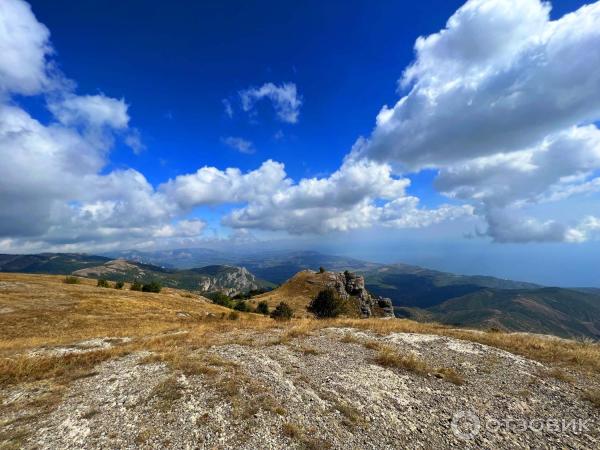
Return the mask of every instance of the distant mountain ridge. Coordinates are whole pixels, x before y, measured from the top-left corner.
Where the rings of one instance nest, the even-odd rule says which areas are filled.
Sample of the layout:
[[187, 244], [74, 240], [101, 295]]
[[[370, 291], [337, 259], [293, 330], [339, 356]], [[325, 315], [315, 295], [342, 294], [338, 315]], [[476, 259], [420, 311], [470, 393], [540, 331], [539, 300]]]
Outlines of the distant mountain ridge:
[[66, 254], [47, 253], [34, 255], [0, 255], [0, 272], [9, 272], [75, 275], [93, 278], [103, 278], [113, 281], [131, 281], [136, 280], [145, 283], [156, 280], [165, 286], [197, 291], [204, 293], [217, 292], [222, 292], [228, 295], [233, 295], [259, 289], [268, 289], [274, 287], [272, 283], [259, 279], [245, 268], [228, 265], [214, 265], [186, 270], [171, 269], [145, 263], [85, 254]]
[[536, 332], [570, 338], [584, 336], [600, 339], [600, 296], [561, 288], [541, 288], [526, 290], [516, 290], [484, 289], [445, 301], [427, 309], [404, 307], [396, 308], [396, 315], [421, 321], [433, 321], [450, 325], [484, 328], [497, 328], [503, 330]]
[[245, 268], [226, 265], [215, 265], [185, 270], [168, 269], [156, 266], [123, 260], [111, 260], [99, 266], [87, 267], [73, 272], [73, 275], [95, 278], [102, 278], [115, 281], [128, 281], [137, 280], [144, 283], [156, 280], [165, 286], [196, 291], [203, 293], [221, 292], [231, 296], [253, 290], [272, 288], [272, 284], [257, 278]]
[[[161, 252], [121, 252], [145, 261], [153, 260], [155, 264], [133, 261], [116, 260], [103, 256], [75, 254], [0, 255], [0, 271], [11, 272], [66, 274], [82, 270], [89, 276], [118, 280], [139, 279], [143, 281], [157, 279], [166, 286], [177, 287], [190, 290], [218, 289], [231, 295], [246, 290], [274, 287], [289, 280], [303, 270], [317, 270], [322, 266], [329, 271], [338, 272], [348, 270], [364, 276], [366, 289], [374, 295], [391, 299], [397, 315], [418, 320], [435, 321], [452, 325], [485, 328], [503, 328], [508, 330], [555, 334], [561, 336], [586, 336], [599, 339], [600, 288], [550, 288], [527, 282], [508, 280], [487, 276], [458, 275], [405, 264], [381, 264], [309, 251], [283, 251], [236, 255], [205, 249], [181, 249]], [[200, 268], [174, 269], [171, 265], [202, 261], [219, 261]], [[157, 259], [163, 256], [167, 258], [163, 263]]]

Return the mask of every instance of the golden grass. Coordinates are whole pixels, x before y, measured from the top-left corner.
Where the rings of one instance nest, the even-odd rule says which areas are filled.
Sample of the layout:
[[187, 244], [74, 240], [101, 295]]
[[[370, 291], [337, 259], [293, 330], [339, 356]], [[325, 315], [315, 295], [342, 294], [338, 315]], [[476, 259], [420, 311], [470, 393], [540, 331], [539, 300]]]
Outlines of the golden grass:
[[465, 383], [463, 377], [452, 368], [444, 367], [433, 367], [413, 353], [405, 354], [401, 354], [392, 347], [382, 345], [378, 347], [378, 352], [374, 360], [378, 365], [405, 370], [422, 376], [426, 376], [431, 374], [436, 376], [456, 385], [461, 385]]
[[402, 369], [422, 375], [426, 375], [434, 370], [427, 364], [427, 363], [413, 354], [401, 355], [394, 349], [390, 347], [382, 347], [379, 351], [375, 358], [376, 363], [382, 366]]
[[583, 396], [585, 400], [589, 401], [590, 402], [595, 406], [600, 409], [600, 389], [596, 389], [594, 390], [589, 390], [585, 391]]
[[[345, 327], [365, 330], [382, 336], [395, 332], [437, 334], [485, 344], [536, 360], [572, 369], [600, 372], [600, 347], [599, 343], [553, 340], [526, 334], [480, 333], [454, 329], [437, 324], [419, 323], [402, 319], [389, 320], [371, 319], [339, 319], [317, 320], [307, 318], [295, 319], [290, 322], [277, 322], [260, 314], [241, 313], [238, 320], [226, 320], [230, 311], [189, 292], [166, 288], [158, 294], [121, 290], [96, 288], [94, 280], [82, 279], [80, 284], [65, 284], [62, 276], [11, 274], [1, 273], [0, 306], [3, 312], [0, 316], [0, 385], [52, 378], [71, 379], [89, 372], [100, 362], [139, 350], [151, 350], [183, 373], [207, 373], [215, 370], [215, 365], [191, 356], [180, 356], [213, 345], [237, 344], [244, 345], [259, 345], [259, 341], [244, 336], [260, 336], [261, 332], [275, 329], [280, 330], [276, 344], [285, 344], [327, 327]], [[28, 352], [41, 347], [66, 346], [88, 339], [108, 337], [132, 337], [132, 342], [107, 349], [57, 356], [29, 356]], [[385, 364], [413, 367], [413, 371], [426, 371], [418, 362], [407, 356], [399, 361], [376, 341], [360, 341], [349, 333], [340, 338], [344, 342], [360, 343], [366, 347], [379, 352], [378, 358]], [[185, 334], [168, 334], [184, 330]], [[553, 377], [562, 379], [557, 371]], [[446, 379], [454, 378], [446, 373]]]

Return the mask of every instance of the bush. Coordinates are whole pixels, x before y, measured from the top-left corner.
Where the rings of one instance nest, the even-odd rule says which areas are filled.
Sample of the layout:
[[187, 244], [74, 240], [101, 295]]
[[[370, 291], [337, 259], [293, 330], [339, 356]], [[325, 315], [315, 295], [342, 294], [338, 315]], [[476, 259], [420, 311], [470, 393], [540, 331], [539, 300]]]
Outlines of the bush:
[[162, 288], [161, 284], [156, 281], [151, 282], [143, 285], [142, 287], [142, 291], [145, 292], [159, 293], [160, 292]]
[[99, 287], [107, 288], [110, 287], [109, 282], [105, 279], [98, 279], [97, 284], [98, 288]]
[[74, 276], [66, 276], [63, 282], [67, 284], [80, 284], [80, 279]]
[[245, 301], [241, 300], [236, 303], [233, 309], [237, 311], [245, 312], [249, 312], [250, 310], [249, 306], [248, 305]]
[[308, 310], [320, 318], [331, 318], [339, 316], [344, 310], [344, 302], [340, 299], [335, 290], [331, 289], [327, 289], [320, 291], [316, 298], [312, 300], [308, 308]]
[[257, 304], [257, 306], [255, 312], [261, 314], [265, 315], [269, 315], [269, 307], [267, 302], [266, 301], [262, 301]]
[[142, 291], [142, 286], [140, 282], [139, 281], [135, 281], [131, 284], [130, 289], [130, 290], [135, 291]]
[[213, 303], [229, 308], [233, 308], [234, 304], [233, 300], [228, 296], [225, 294], [221, 292], [215, 292], [207, 295], [207, 297], [213, 301]]
[[271, 312], [270, 317], [276, 320], [290, 320], [293, 315], [293, 310], [284, 302], [282, 302]]
[[115, 284], [115, 289], [122, 289], [124, 286], [124, 282], [122, 281], [117, 281]]
[[324, 267], [321, 266], [319, 269], [319, 273], [325, 273], [325, 271], [326, 271]]
[[240, 317], [238, 312], [234, 311], [231, 311], [228, 316], [228, 319], [231, 320], [239, 320]]

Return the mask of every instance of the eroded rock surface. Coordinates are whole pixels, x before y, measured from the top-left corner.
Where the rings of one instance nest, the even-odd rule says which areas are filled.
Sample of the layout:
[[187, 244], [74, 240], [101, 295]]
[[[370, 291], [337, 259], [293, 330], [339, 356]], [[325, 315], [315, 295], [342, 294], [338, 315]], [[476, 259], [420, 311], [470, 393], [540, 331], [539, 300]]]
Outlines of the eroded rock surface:
[[[31, 435], [24, 442], [24, 448], [57, 449], [101, 448], [246, 449], [330, 448], [337, 449], [469, 449], [562, 448], [583, 449], [600, 448], [598, 414], [593, 405], [581, 399], [579, 379], [569, 383], [543, 375], [545, 365], [488, 346], [441, 336], [406, 333], [394, 333], [384, 336], [354, 329], [328, 328], [285, 339], [286, 330], [240, 331], [230, 337], [237, 343], [223, 343], [208, 347], [206, 356], [221, 361], [213, 370], [185, 374], [162, 363], [148, 360], [148, 352], [138, 352], [102, 363], [91, 376], [79, 379], [69, 386], [59, 405], [48, 415], [31, 424]], [[463, 384], [454, 384], [438, 376], [377, 364], [378, 345], [390, 346], [400, 355], [414, 355], [430, 366], [454, 370], [463, 379]], [[503, 426], [488, 427], [508, 419], [515, 423], [552, 420], [581, 421], [588, 427], [584, 433], [546, 428], [541, 431]], [[480, 427], [472, 437], [462, 438], [452, 427], [457, 415], [471, 413], [480, 421]], [[20, 401], [27, 385], [2, 392], [3, 403]]]

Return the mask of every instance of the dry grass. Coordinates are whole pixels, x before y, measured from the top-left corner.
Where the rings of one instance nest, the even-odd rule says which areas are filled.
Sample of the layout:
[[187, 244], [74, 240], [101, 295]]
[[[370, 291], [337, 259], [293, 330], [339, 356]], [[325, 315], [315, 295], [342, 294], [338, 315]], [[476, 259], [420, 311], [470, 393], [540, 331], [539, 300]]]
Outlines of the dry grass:
[[350, 333], [345, 333], [343, 337], [340, 340], [340, 342], [345, 343], [349, 343], [362, 344], [362, 340], [354, 335]]
[[375, 362], [380, 365], [386, 367], [398, 368], [422, 375], [426, 375], [434, 371], [425, 361], [424, 361], [413, 354], [401, 355], [394, 348], [383, 346], [379, 351], [375, 358]]
[[464, 384], [464, 378], [452, 368], [443, 367], [439, 368], [431, 366], [429, 364], [412, 353], [405, 355], [398, 353], [394, 348], [380, 344], [378, 352], [375, 358], [375, 362], [381, 366], [402, 369], [422, 376], [426, 376], [432, 374], [456, 385], [460, 385]]
[[458, 385], [464, 385], [465, 381], [461, 374], [457, 372], [452, 368], [443, 367], [436, 369], [436, 374], [440, 376], [445, 380], [453, 384]]
[[535, 374], [542, 378], [552, 378], [562, 382], [571, 384], [575, 382], [575, 378], [562, 369], [557, 367], [552, 368], [544, 370], [540, 370]]
[[600, 389], [596, 389], [594, 390], [588, 390], [584, 392], [583, 398], [588, 401], [592, 403], [595, 407], [600, 408]]
[[[257, 346], [268, 344], [268, 339], [260, 338], [264, 332], [279, 334], [275, 344], [287, 344], [324, 328], [335, 327], [362, 329], [382, 336], [397, 332], [437, 334], [485, 344], [546, 363], [554, 363], [566, 369], [600, 372], [600, 344], [593, 342], [558, 341], [531, 335], [502, 333], [476, 333], [433, 324], [419, 323], [408, 320], [350, 319], [315, 320], [304, 318], [282, 323], [257, 314], [239, 314], [238, 320], [226, 320], [230, 311], [188, 292], [168, 288], [157, 294], [97, 288], [94, 280], [81, 279], [79, 284], [64, 284], [64, 277], [1, 273], [0, 306], [4, 312], [0, 316], [0, 386], [39, 380], [53, 380], [60, 384], [94, 373], [94, 367], [101, 362], [141, 350], [148, 350], [155, 353], [144, 362], [162, 362], [187, 375], [197, 375], [212, 379], [217, 387], [222, 384], [224, 392], [239, 396], [247, 386], [242, 376], [237, 388], [227, 380], [240, 373], [238, 369], [208, 351], [210, 346], [233, 344]], [[449, 369], [431, 367], [413, 355], [400, 355], [379, 342], [362, 340], [348, 333], [341, 337], [341, 342], [362, 344], [366, 348], [377, 352], [377, 360], [380, 364], [422, 374], [432, 373], [458, 385], [462, 382], [459, 374]], [[107, 336], [133, 338], [130, 342], [109, 348], [55, 356], [32, 356], [28, 353], [41, 347], [70, 346], [84, 340]], [[549, 375], [562, 381], [568, 381], [569, 375], [557, 369]], [[317, 350], [299, 345], [300, 351], [308, 355], [318, 354]], [[495, 369], [490, 361], [490, 374]]]
[[296, 424], [289, 422], [285, 422], [282, 426], [282, 432], [283, 434], [291, 439], [297, 439], [301, 436], [301, 432], [300, 428]]

